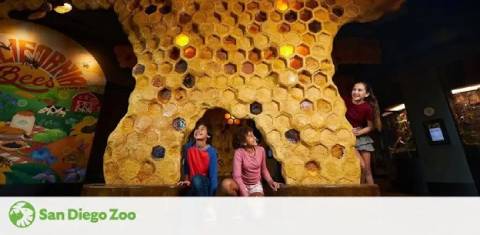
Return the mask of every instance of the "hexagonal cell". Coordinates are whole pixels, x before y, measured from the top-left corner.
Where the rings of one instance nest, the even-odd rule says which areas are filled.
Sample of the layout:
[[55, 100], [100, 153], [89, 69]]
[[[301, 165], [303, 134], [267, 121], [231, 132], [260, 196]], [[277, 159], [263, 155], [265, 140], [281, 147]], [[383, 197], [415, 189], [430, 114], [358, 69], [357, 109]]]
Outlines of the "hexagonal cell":
[[303, 60], [302, 58], [298, 56], [294, 56], [294, 57], [290, 59], [290, 64], [289, 62], [290, 67], [294, 69], [298, 69], [302, 68], [303, 64]]
[[171, 72], [173, 68], [173, 65], [167, 62], [165, 62], [160, 65], [159, 70], [161, 74], [167, 74]]
[[269, 65], [265, 63], [260, 63], [258, 64], [257, 64], [255, 69], [255, 73], [261, 77], [263, 77], [267, 76], [269, 72], [271, 69]]
[[151, 84], [153, 85], [151, 86], [158, 87], [163, 87], [165, 84], [165, 78], [163, 76], [159, 75], [155, 75], [152, 79]]
[[317, 33], [321, 31], [322, 30], [322, 26], [321, 23], [316, 20], [313, 21], [308, 24], [308, 28], [310, 32], [315, 33]]
[[290, 11], [292, 10], [288, 11], [284, 16], [284, 19], [289, 22], [291, 23], [297, 20], [297, 13], [294, 11]]
[[303, 35], [302, 38], [303, 42], [305, 42], [305, 43], [310, 45], [315, 43], [316, 40], [314, 35], [310, 33], [307, 33]]
[[311, 84], [311, 76], [312, 76], [308, 71], [304, 70], [300, 72], [298, 79], [300, 83], [306, 87]]
[[279, 84], [285, 87], [292, 87], [297, 84], [298, 80], [298, 76], [297, 75], [294, 71], [289, 70], [285, 72], [283, 72], [281, 73], [278, 78], [278, 82], [281, 83]]
[[[293, 31], [299, 35], [300, 34], [304, 33], [306, 31], [306, 27], [305, 23], [304, 23], [300, 21], [296, 21], [291, 24], [291, 27], [292, 31]], [[298, 37], [297, 35], [296, 37]]]
[[306, 95], [305, 97], [311, 100], [318, 100], [321, 96], [321, 92], [319, 88], [315, 87], [311, 87], [306, 90]]
[[169, 58], [173, 60], [175, 60], [179, 59], [180, 55], [180, 49], [176, 47], [174, 47], [170, 50], [169, 54]]
[[285, 33], [290, 32], [290, 28], [291, 29], [289, 24], [285, 23], [281, 23], [278, 27], [278, 32], [281, 33]]
[[284, 45], [280, 47], [280, 55], [286, 58], [288, 58], [292, 55], [293, 55], [295, 49], [292, 45], [286, 44], [288, 45]]
[[217, 49], [216, 56], [217, 58], [224, 61], [224, 60], [228, 60], [228, 52], [222, 48], [218, 50]]
[[242, 64], [242, 69], [241, 69], [243, 73], [248, 74], [250, 74], [254, 72], [254, 65], [250, 62], [247, 61]]
[[143, 74], [145, 70], [145, 66], [142, 64], [137, 64], [133, 67], [132, 71], [134, 75], [139, 75]]
[[255, 21], [260, 22], [265, 22], [267, 19], [267, 14], [265, 12], [262, 11], [258, 12], [255, 16]]
[[236, 39], [233, 37], [229, 35], [230, 36], [225, 37], [223, 42], [225, 46], [235, 46], [236, 44]]
[[166, 4], [160, 8], [159, 11], [162, 14], [167, 14], [171, 12], [172, 11], [172, 7], [171, 4]]
[[311, 57], [307, 57], [305, 61], [305, 66], [308, 70], [313, 71], [317, 70], [319, 67], [320, 66], [318, 61], [315, 58]]
[[261, 29], [260, 25], [259, 25], [255, 23], [254, 23], [252, 24], [251, 24], [248, 30], [251, 34], [255, 34], [260, 32], [261, 30]]
[[323, 99], [320, 99], [317, 103], [317, 108], [319, 112], [324, 113], [328, 113], [332, 111], [332, 108], [331, 104], [327, 101]]
[[195, 57], [196, 53], [196, 48], [192, 47], [193, 46], [189, 46], [184, 49], [184, 57], [188, 59], [192, 59], [191, 58]]
[[167, 103], [169, 101], [171, 97], [171, 93], [172, 93], [170, 89], [166, 88], [165, 88], [161, 90], [160, 90], [157, 95], [157, 99], [162, 103]]
[[236, 73], [237, 71], [237, 67], [236, 65], [232, 63], [227, 63], [229, 64], [225, 64], [224, 67], [224, 71], [225, 73], [230, 75]]
[[304, 3], [301, 1], [289, 1], [289, 6], [291, 9], [299, 11], [300, 10], [304, 7]]
[[253, 115], [257, 115], [261, 113], [262, 113], [263, 109], [262, 111], [262, 104], [258, 103], [259, 102], [255, 102], [251, 104], [250, 105], [250, 113], [255, 114]]
[[236, 61], [242, 61], [246, 59], [246, 54], [245, 50], [240, 49], [238, 50], [234, 53], [233, 60]]
[[323, 8], [320, 8], [314, 11], [314, 16], [317, 20], [324, 21], [328, 20], [329, 19], [329, 15], [328, 11]]
[[308, 161], [305, 165], [305, 169], [310, 172], [313, 172], [318, 171], [322, 168], [320, 168], [320, 164], [318, 162], [311, 160], [312, 161]]
[[298, 47], [297, 45], [296, 52], [299, 54], [303, 56], [308, 56], [310, 54], [310, 50], [308, 46], [304, 44], [300, 44]]
[[247, 10], [251, 11], [258, 10], [259, 8], [259, 4], [256, 2], [252, 2], [248, 3], [246, 7], [247, 9]]
[[292, 143], [298, 143], [300, 140], [300, 135], [299, 131], [298, 131], [294, 129], [291, 129], [286, 132], [285, 131], [285, 136], [288, 141]]
[[301, 20], [306, 22], [310, 20], [311, 18], [312, 20], [313, 15], [311, 11], [307, 9], [305, 9], [301, 11], [300, 10], [299, 17]]
[[199, 53], [199, 57], [202, 59], [212, 59], [213, 55], [212, 49], [208, 47], [205, 47], [201, 49]]
[[145, 14], [149, 15], [157, 11], [157, 6], [152, 4], [148, 6], [147, 6], [144, 11], [145, 13]]
[[276, 48], [274, 47], [268, 47], [263, 50], [263, 58], [267, 60], [274, 59], [277, 57], [278, 57], [278, 52]]
[[313, 106], [313, 102], [309, 101], [311, 100], [306, 99], [302, 101], [301, 101], [300, 105], [300, 109], [304, 111], [313, 111], [314, 107]]
[[319, 72], [314, 75], [313, 80], [314, 84], [320, 87], [325, 85], [328, 82], [327, 77], [326, 75], [320, 72]]
[[278, 22], [282, 20], [282, 16], [279, 12], [275, 11], [274, 11], [270, 13], [270, 19], [274, 22]]
[[319, 6], [318, 1], [316, 0], [309, 0], [305, 2], [305, 6], [308, 8], [313, 9]]
[[276, 70], [280, 70], [285, 68], [286, 66], [286, 61], [282, 58], [278, 58], [280, 59], [275, 59], [272, 64], [272, 67]]
[[151, 154], [153, 159], [157, 160], [160, 159], [164, 158], [165, 156], [166, 151], [165, 148], [159, 145], [158, 145], [154, 147], [153, 146]]
[[177, 118], [175, 118], [172, 123], [173, 128], [178, 131], [183, 131], [186, 127], [186, 122], [183, 118], [179, 117]]
[[344, 12], [344, 9], [342, 7], [338, 6], [337, 6], [333, 8], [332, 11], [335, 16], [339, 17], [343, 16]]
[[183, 60], [178, 61], [175, 65], [175, 72], [180, 73], [184, 73], [188, 69], [188, 65], [186, 61], [182, 59]]
[[337, 95], [337, 91], [334, 86], [329, 85], [331, 86], [326, 87], [323, 92], [324, 96], [330, 99], [331, 98], [335, 97]]
[[193, 88], [195, 84], [195, 77], [193, 75], [189, 74], [187, 74], [184, 78], [182, 84], [183, 82], [183, 85], [187, 88]]
[[344, 153], [345, 147], [339, 144], [335, 144], [331, 149], [331, 155], [336, 158], [339, 159], [341, 159], [344, 155]]
[[257, 48], [253, 48], [250, 52], [249, 50], [248, 56], [248, 60], [254, 63], [258, 63], [261, 62], [261, 51]]
[[178, 20], [180, 24], [185, 24], [189, 23], [192, 19], [192, 16], [184, 12], [183, 12], [179, 14], [179, 16]]
[[206, 39], [206, 44], [211, 45], [219, 45], [221, 42], [220, 37], [216, 35], [209, 35]]
[[175, 88], [174, 95], [174, 99], [179, 102], [184, 101], [186, 99], [187, 93], [185, 89], [181, 88], [177, 88], [176, 90]]

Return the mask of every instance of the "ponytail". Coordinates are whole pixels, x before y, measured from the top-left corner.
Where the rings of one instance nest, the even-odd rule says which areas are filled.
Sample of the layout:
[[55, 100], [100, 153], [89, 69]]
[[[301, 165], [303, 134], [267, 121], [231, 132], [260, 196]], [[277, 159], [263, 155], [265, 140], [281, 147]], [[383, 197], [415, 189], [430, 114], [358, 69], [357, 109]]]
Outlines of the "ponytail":
[[370, 85], [365, 82], [358, 82], [365, 86], [366, 92], [370, 95], [365, 98], [365, 101], [372, 107], [373, 115], [373, 125], [375, 129], [379, 132], [381, 132], [382, 128], [381, 116], [379, 104], [377, 99], [373, 92], [373, 90]]

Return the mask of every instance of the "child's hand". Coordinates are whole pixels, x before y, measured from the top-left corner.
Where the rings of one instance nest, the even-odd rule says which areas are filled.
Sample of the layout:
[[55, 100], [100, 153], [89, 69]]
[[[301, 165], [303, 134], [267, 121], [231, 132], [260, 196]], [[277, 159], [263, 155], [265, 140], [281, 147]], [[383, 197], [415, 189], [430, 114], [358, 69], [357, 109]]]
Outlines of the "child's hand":
[[361, 128], [353, 128], [353, 134], [356, 136], [358, 136], [362, 135], [361, 130]]
[[275, 191], [276, 191], [280, 188], [280, 184], [278, 182], [272, 181], [269, 186]]
[[181, 181], [177, 183], [177, 186], [184, 186], [189, 187], [191, 183], [190, 181], [186, 180], [185, 181]]

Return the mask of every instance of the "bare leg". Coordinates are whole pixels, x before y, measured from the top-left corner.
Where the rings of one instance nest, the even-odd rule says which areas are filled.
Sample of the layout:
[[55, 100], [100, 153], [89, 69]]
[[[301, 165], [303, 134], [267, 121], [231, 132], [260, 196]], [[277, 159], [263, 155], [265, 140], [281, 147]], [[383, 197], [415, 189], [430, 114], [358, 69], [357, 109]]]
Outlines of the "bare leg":
[[237, 184], [234, 180], [230, 178], [227, 178], [223, 180], [221, 186], [222, 184], [222, 189], [225, 194], [229, 196], [236, 196], [238, 195], [238, 191], [239, 189]]
[[371, 153], [367, 151], [361, 151], [360, 153], [364, 162], [365, 166], [365, 171], [366, 183], [369, 184], [374, 184], [374, 182], [371, 169]]
[[366, 176], [365, 171], [365, 162], [362, 156], [358, 150], [355, 150], [357, 156], [360, 162], [361, 170], [360, 183], [363, 184], [364, 184], [366, 180], [365, 181]]

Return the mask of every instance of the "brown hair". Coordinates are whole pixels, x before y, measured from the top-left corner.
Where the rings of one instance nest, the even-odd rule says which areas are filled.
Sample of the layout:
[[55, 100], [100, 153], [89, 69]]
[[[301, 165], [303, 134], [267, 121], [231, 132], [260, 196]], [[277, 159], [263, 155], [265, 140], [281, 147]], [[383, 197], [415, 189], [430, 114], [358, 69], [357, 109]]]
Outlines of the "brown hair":
[[239, 148], [244, 147], [244, 146], [246, 142], [246, 136], [247, 136], [249, 132], [253, 132], [253, 130], [252, 128], [247, 126], [243, 126], [237, 131], [233, 139], [233, 143], [232, 144], [235, 149]]
[[379, 104], [377, 99], [374, 94], [373, 91], [372, 87], [367, 83], [362, 81], [363, 82], [357, 82], [354, 84], [363, 84], [367, 93], [369, 94], [365, 99], [366, 102], [372, 107], [373, 111], [374, 118], [373, 123], [374, 128], [378, 131], [381, 131], [382, 127], [381, 117]]

